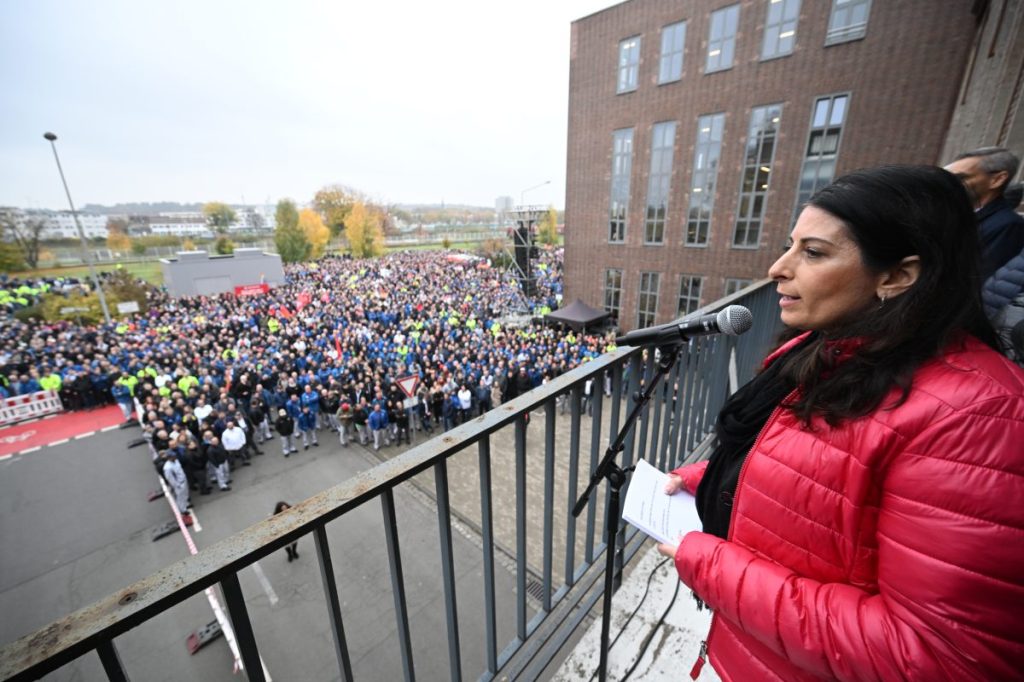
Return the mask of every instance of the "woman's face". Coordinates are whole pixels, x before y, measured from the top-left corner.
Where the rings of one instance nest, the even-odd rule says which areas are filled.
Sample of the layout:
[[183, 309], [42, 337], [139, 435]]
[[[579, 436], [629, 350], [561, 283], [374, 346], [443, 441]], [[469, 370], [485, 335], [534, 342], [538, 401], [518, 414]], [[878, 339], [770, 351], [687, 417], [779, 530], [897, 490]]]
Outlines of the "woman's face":
[[860, 249], [840, 220], [819, 208], [808, 206], [802, 212], [791, 234], [790, 243], [785, 252], [769, 269], [769, 276], [777, 282], [777, 289], [780, 296], [781, 320], [788, 326], [803, 330], [828, 331], [840, 326], [878, 305], [876, 291], [886, 275], [871, 273], [863, 263]]

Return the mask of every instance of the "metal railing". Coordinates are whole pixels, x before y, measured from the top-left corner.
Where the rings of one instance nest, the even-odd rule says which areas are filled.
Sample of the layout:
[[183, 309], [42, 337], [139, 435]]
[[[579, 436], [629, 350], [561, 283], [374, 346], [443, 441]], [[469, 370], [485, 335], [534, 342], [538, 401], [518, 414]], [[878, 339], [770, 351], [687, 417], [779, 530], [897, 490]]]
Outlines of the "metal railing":
[[[129, 679], [115, 643], [118, 637], [209, 587], [220, 585], [248, 679], [266, 680], [238, 572], [305, 535], [313, 535], [338, 673], [344, 681], [354, 679], [345, 619], [359, 620], [361, 612], [343, 612], [328, 526], [358, 509], [364, 514], [378, 504], [391, 589], [398, 657], [405, 680], [416, 678], [408, 589], [424, 576], [406, 575], [395, 496], [407, 494], [416, 476], [432, 477], [438, 552], [445, 611], [448, 669], [451, 679], [536, 679], [600, 601], [607, 539], [600, 536], [608, 486], [600, 486], [578, 521], [570, 510], [642, 383], [653, 375], [652, 353], [625, 347], [597, 359], [208, 548], [10, 644], [0, 650], [0, 679], [36, 679], [95, 650], [110, 681]], [[756, 326], [742, 337], [713, 336], [696, 339], [680, 347], [681, 356], [629, 438], [620, 463], [625, 469], [641, 458], [664, 470], [693, 459], [695, 449], [710, 435], [716, 415], [732, 387], [749, 379], [778, 331], [777, 297], [763, 281], [696, 312], [701, 315], [737, 302], [751, 309]], [[482, 609], [468, 615], [455, 568], [453, 524], [476, 531], [482, 577]], [[614, 538], [617, 573], [643, 545], [646, 536], [624, 526]], [[512, 597], [497, 585], [504, 569], [514, 574], [514, 619], [499, 621], [497, 602]], [[468, 632], [483, 640], [482, 650], [468, 654], [463, 642]], [[543, 431], [529, 424], [531, 411], [543, 410]], [[492, 446], [507, 447], [512, 443], [513, 457], [497, 457]], [[453, 490], [451, 472], [458, 469], [459, 490]], [[495, 477], [505, 476], [513, 485], [495, 485]], [[515, 633], [508, 641], [500, 641], [499, 630]], [[589, 405], [583, 387], [593, 379]], [[585, 413], [592, 413], [589, 435], [584, 426]], [[568, 430], [556, 428], [567, 411]], [[476, 483], [466, 488], [468, 466]], [[611, 396], [604, 394], [605, 376], [610, 380]], [[514, 520], [498, 513], [514, 509]]]

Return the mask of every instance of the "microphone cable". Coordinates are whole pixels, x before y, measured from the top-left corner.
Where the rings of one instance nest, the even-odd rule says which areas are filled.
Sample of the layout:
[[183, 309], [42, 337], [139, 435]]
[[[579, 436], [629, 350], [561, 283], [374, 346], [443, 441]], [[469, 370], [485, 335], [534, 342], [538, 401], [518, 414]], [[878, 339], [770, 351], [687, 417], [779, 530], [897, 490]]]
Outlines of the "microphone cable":
[[[656, 632], [660, 629], [677, 598], [681, 581], [677, 580], [673, 596], [665, 610], [650, 632], [646, 635], [636, 659], [621, 679], [623, 682], [628, 679], [638, 666], [650, 644]], [[624, 632], [643, 604], [649, 593], [651, 583], [658, 570], [671, 560], [671, 558], [665, 558], [654, 567], [648, 576], [643, 595], [618, 632], [609, 644], [609, 653]], [[587, 681], [592, 682], [598, 674], [599, 669], [595, 669]]]

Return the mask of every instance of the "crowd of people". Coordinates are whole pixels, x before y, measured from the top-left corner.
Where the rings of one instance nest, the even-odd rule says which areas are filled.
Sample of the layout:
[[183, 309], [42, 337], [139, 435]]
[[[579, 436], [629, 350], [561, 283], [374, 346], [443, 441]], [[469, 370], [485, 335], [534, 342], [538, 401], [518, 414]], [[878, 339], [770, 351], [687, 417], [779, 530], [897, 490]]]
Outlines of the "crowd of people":
[[[852, 172], [816, 193], [802, 210], [785, 249], [768, 272], [778, 289], [781, 320], [794, 334], [768, 357], [760, 374], [729, 397], [719, 415], [710, 459], [669, 472], [665, 493], [694, 493], [702, 528], [659, 545], [699, 601], [714, 610], [711, 629], [694, 670], [696, 675], [706, 656], [727, 679], [907, 679], [1017, 679], [1023, 656], [1020, 565], [1023, 521], [1020, 445], [1024, 440], [1024, 372], [1005, 355], [1024, 327], [1003, 317], [1005, 307], [1024, 305], [1024, 223], [1005, 193], [1018, 161], [1004, 149], [967, 152], [947, 167], [893, 166]], [[411, 429], [448, 429], [613, 348], [611, 336], [575, 334], [534, 323], [510, 327], [506, 317], [520, 302], [520, 289], [507, 274], [475, 261], [424, 251], [366, 261], [335, 259], [288, 267], [285, 284], [260, 297], [217, 296], [174, 299], [153, 289], [147, 313], [102, 327], [6, 320], [0, 330], [0, 362], [7, 368], [6, 389], [24, 393], [55, 385], [75, 408], [116, 400], [128, 419], [136, 408], [161, 473], [173, 489], [180, 512], [187, 513], [190, 491], [230, 490], [232, 467], [247, 466], [276, 437], [284, 457], [320, 444], [318, 433], [379, 448], [408, 440]], [[560, 253], [545, 252], [536, 307], [552, 308], [560, 288]], [[419, 388], [408, 396], [397, 380], [417, 376]], [[297, 544], [286, 547], [289, 562], [298, 558]]]
[[[159, 466], [168, 481], [175, 481], [184, 513], [190, 488], [208, 494], [211, 480], [222, 490], [230, 490], [232, 467], [250, 465], [267, 441], [278, 438], [283, 456], [320, 446], [320, 436], [330, 432], [343, 446], [355, 441], [378, 448], [410, 441], [411, 429], [446, 430], [614, 348], [610, 335], [580, 334], [544, 325], [532, 316], [515, 316], [525, 303], [538, 312], [556, 307], [561, 290], [562, 251], [553, 249], [541, 252], [535, 300], [525, 302], [515, 278], [482, 260], [440, 252], [397, 253], [369, 261], [330, 257], [317, 262], [287, 266], [285, 283], [262, 296], [171, 297], [155, 287], [148, 292], [148, 311], [104, 325], [84, 327], [68, 322], [46, 323], [7, 316], [0, 331], [0, 361], [8, 394], [49, 388], [58, 391], [67, 409], [89, 409], [115, 402], [129, 421], [137, 408]], [[411, 398], [398, 387], [398, 378], [418, 376], [418, 387]]]

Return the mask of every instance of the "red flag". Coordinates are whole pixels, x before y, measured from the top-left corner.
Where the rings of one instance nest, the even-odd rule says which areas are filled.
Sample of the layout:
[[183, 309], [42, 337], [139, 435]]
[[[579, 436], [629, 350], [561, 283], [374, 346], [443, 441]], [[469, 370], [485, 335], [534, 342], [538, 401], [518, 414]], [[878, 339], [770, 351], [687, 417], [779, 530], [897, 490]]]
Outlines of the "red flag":
[[334, 336], [335, 343], [335, 347], [337, 354], [337, 358], [340, 359], [342, 358], [342, 352], [339, 338], [337, 332], [336, 332]]
[[279, 309], [279, 314], [281, 318], [287, 319], [292, 317], [292, 314], [288, 311], [286, 307], [282, 305]]

